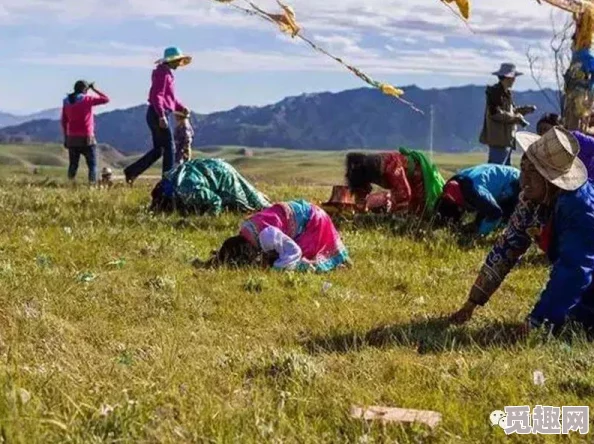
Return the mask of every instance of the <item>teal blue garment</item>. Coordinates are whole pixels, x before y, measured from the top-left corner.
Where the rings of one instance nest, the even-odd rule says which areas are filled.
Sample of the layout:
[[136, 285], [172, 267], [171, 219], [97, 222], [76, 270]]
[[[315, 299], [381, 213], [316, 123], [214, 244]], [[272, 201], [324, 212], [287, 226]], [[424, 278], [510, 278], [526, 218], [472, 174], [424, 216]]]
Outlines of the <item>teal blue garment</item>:
[[[474, 190], [484, 200], [494, 207], [499, 208], [499, 203], [513, 198], [517, 196], [519, 192], [519, 180], [520, 172], [517, 168], [509, 166], [492, 164], [485, 164], [472, 167], [459, 171], [455, 176], [468, 179], [472, 182]], [[501, 219], [484, 219], [479, 226], [479, 234], [486, 235], [493, 231], [500, 223]]]
[[[333, 256], [323, 261], [316, 262], [314, 266], [314, 271], [318, 273], [325, 273], [334, 270], [338, 267], [345, 264], [349, 261], [349, 255], [347, 250], [345, 247], [341, 247], [337, 253]], [[296, 270], [302, 272], [310, 270], [309, 265], [302, 263], [297, 266]]]
[[287, 202], [293, 212], [295, 218], [296, 226], [296, 233], [295, 237], [300, 236], [305, 230], [309, 221], [310, 221], [312, 213], [312, 205], [304, 199]]
[[478, 190], [483, 193], [487, 192], [496, 200], [504, 200], [513, 196], [517, 190], [514, 184], [519, 180], [520, 174], [519, 169], [509, 166], [490, 164], [484, 164], [460, 170], [456, 175], [470, 179]]
[[166, 175], [165, 180], [169, 182], [173, 190], [174, 195], [183, 206], [196, 209], [201, 213], [209, 213], [218, 214], [224, 210], [247, 212], [256, 211], [266, 208], [271, 205], [267, 197], [255, 188], [228, 163], [220, 159], [195, 159], [184, 163]]
[[492, 220], [486, 219], [484, 220], [480, 223], [478, 231], [480, 235], [485, 236], [489, 234], [493, 231], [498, 227], [502, 220], [503, 219], [499, 218], [497, 219]]

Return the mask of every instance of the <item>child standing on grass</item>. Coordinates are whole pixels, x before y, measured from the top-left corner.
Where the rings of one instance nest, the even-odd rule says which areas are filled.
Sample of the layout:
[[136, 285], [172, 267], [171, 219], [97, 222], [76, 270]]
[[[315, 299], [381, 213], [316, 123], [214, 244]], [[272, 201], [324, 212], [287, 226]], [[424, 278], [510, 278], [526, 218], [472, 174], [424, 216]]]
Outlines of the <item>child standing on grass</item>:
[[185, 162], [191, 160], [191, 152], [194, 132], [189, 119], [189, 113], [175, 113], [176, 121], [176, 126], [174, 135], [175, 147], [175, 164], [180, 165]]

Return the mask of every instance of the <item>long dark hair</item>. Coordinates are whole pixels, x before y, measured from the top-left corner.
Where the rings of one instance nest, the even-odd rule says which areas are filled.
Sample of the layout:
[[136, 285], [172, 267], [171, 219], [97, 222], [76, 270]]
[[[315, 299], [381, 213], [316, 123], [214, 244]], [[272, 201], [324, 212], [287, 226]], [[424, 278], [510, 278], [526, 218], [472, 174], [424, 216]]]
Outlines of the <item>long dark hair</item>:
[[81, 94], [85, 93], [89, 86], [87, 82], [82, 80], [78, 80], [75, 84], [73, 90], [73, 92], [68, 95], [68, 102], [71, 104], [75, 103], [76, 99], [76, 97], [80, 94]]
[[372, 188], [371, 183], [377, 183], [381, 178], [381, 173], [382, 159], [380, 154], [349, 153], [346, 157], [346, 180], [351, 192], [363, 191], [369, 193]]
[[220, 249], [216, 254], [216, 262], [220, 265], [224, 264], [236, 267], [241, 267], [256, 264], [261, 255], [261, 251], [257, 248], [253, 246], [242, 236], [238, 235], [225, 240]]
[[553, 127], [562, 125], [562, 120], [560, 115], [553, 113], [545, 113], [539, 120], [536, 125], [536, 126], [537, 133], [539, 128], [542, 124], [546, 124], [549, 125]]
[[460, 224], [464, 213], [464, 209], [457, 204], [442, 195], [438, 200], [435, 207], [436, 222], [438, 226], [445, 226], [443, 225], [455, 226]]

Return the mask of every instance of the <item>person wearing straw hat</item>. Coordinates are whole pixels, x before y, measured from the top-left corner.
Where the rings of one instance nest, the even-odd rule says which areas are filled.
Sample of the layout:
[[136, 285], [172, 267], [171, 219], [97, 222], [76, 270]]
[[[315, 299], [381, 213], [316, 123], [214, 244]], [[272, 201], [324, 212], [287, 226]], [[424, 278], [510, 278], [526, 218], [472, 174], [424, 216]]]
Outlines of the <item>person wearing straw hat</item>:
[[524, 116], [535, 111], [537, 107], [531, 106], [516, 107], [513, 100], [512, 89], [517, 78], [524, 74], [517, 70], [515, 65], [510, 63], [503, 63], [498, 71], [491, 73], [500, 79], [497, 84], [486, 88], [486, 105], [483, 126], [480, 136], [479, 142], [489, 147], [488, 163], [511, 165], [511, 154], [513, 147], [514, 135], [518, 124], [524, 127], [529, 126]]
[[468, 300], [461, 309], [449, 318], [452, 322], [460, 324], [469, 320], [477, 306], [486, 304], [508, 274], [534, 241], [546, 252], [552, 266], [549, 281], [520, 332], [525, 333], [544, 324], [556, 331], [568, 320], [576, 321], [588, 328], [594, 327], [594, 185], [588, 179], [586, 167], [578, 157], [579, 143], [569, 131], [557, 125], [541, 137], [535, 134], [523, 132], [516, 134], [516, 143], [524, 152], [521, 163], [521, 200], [505, 231], [489, 254], [470, 292]]
[[127, 183], [132, 184], [134, 180], [151, 166], [162, 156], [163, 160], [162, 170], [164, 174], [173, 168], [174, 162], [174, 137], [168, 119], [171, 112], [178, 112], [189, 116], [189, 111], [178, 99], [175, 93], [174, 77], [173, 73], [177, 68], [189, 65], [193, 58], [186, 55], [176, 46], [165, 49], [163, 57], [156, 62], [157, 66], [152, 72], [152, 82], [148, 100], [149, 104], [146, 117], [151, 132], [153, 143], [153, 148], [134, 163], [128, 166], [124, 171]]

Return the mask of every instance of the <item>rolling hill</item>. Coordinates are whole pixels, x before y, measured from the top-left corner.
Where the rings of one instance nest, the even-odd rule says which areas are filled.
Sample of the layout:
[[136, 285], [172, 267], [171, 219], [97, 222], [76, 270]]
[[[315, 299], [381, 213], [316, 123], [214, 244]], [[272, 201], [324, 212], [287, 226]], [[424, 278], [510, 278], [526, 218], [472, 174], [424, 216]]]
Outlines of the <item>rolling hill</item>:
[[19, 125], [28, 122], [36, 120], [45, 119], [58, 119], [60, 115], [61, 109], [57, 108], [54, 108], [27, 115], [15, 115], [10, 113], [0, 112], [0, 128], [11, 126]]
[[[386, 149], [402, 146], [424, 149], [428, 147], [430, 120], [428, 111], [433, 104], [434, 112], [434, 148], [446, 152], [464, 152], [476, 149], [484, 111], [484, 87], [474, 86], [424, 90], [413, 86], [406, 89], [406, 98], [428, 113], [421, 115], [375, 90], [366, 88], [345, 91], [338, 93], [318, 93], [286, 98], [277, 103], [261, 107], [240, 106], [230, 110], [204, 115], [193, 116], [193, 125], [196, 131], [195, 147], [214, 145], [236, 145], [256, 147], [280, 147], [305, 150], [368, 149]], [[145, 122], [146, 105], [97, 115], [97, 136], [100, 141], [109, 144], [126, 153], [145, 151], [150, 145], [149, 132]], [[29, 122], [0, 130], [0, 142], [58, 142], [62, 139], [60, 126], [57, 121], [47, 119]], [[540, 91], [527, 91], [515, 93], [516, 103], [537, 105], [539, 111], [530, 117], [532, 125], [541, 113], [555, 111]]]

